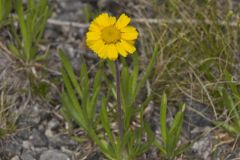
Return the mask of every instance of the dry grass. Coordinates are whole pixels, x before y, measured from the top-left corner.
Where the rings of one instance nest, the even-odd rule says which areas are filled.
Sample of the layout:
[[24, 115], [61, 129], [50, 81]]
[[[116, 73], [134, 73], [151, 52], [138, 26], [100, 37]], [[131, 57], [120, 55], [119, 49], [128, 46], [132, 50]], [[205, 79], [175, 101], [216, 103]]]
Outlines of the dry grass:
[[[238, 66], [240, 49], [239, 46], [239, 27], [231, 24], [239, 24], [239, 6], [233, 5], [235, 2], [230, 0], [222, 2], [218, 1], [202, 2], [194, 0], [190, 1], [171, 0], [171, 1], [156, 5], [157, 1], [143, 1], [143, 4], [148, 4], [147, 6], [152, 7], [155, 12], [155, 21], [149, 21], [145, 18], [145, 24], [140, 25], [141, 39], [141, 47], [140, 51], [144, 57], [152, 53], [152, 44], [159, 44], [161, 52], [151, 84], [157, 94], [161, 93], [165, 90], [172, 100], [182, 101], [182, 97], [187, 97], [192, 100], [202, 103], [212, 108], [215, 114], [216, 120], [221, 112], [217, 112], [220, 108], [216, 106], [219, 98], [216, 94], [216, 90], [225, 83], [227, 83], [224, 74], [227, 71], [233, 74], [238, 80], [239, 70]], [[149, 17], [147, 12], [139, 11], [141, 14], [136, 13], [136, 17]], [[162, 21], [167, 18], [172, 21]]]
[[[28, 105], [27, 104], [30, 100], [29, 87], [29, 83], [26, 78], [25, 74], [14, 64], [10, 61], [2, 54], [0, 57], [0, 139], [4, 138], [15, 131], [16, 129], [15, 123], [18, 117], [21, 113], [21, 108], [24, 108], [24, 105]], [[0, 50], [1, 53], [5, 51]]]

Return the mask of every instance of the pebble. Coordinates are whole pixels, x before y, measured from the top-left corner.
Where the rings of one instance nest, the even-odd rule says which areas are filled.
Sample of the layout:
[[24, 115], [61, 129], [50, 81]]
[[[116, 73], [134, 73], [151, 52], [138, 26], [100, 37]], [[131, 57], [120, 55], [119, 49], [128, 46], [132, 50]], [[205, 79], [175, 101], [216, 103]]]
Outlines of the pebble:
[[194, 150], [198, 156], [205, 160], [206, 160], [210, 159], [211, 149], [212, 149], [211, 146], [211, 137], [212, 136], [208, 135], [202, 138], [198, 141], [193, 144], [192, 148], [193, 152]]
[[30, 139], [31, 143], [36, 147], [46, 147], [48, 144], [48, 140], [46, 136], [40, 131], [36, 129], [33, 129], [32, 134], [29, 139]]
[[32, 145], [29, 141], [23, 141], [22, 144], [23, 148], [28, 149], [29, 149], [33, 146]]
[[13, 156], [15, 157], [11, 158], [11, 160], [20, 160], [18, 156]]
[[29, 153], [25, 152], [21, 155], [21, 159], [24, 160], [37, 160]]

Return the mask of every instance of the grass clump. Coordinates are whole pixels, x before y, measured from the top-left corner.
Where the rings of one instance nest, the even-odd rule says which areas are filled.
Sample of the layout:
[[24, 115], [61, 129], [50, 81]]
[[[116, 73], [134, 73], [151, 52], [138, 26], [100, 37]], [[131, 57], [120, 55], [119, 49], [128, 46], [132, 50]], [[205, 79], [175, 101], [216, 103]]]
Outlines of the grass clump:
[[[12, 27], [13, 27], [12, 32], [13, 35], [15, 40], [11, 43], [9, 45], [10, 51], [13, 53], [15, 57], [27, 64], [31, 64], [35, 61], [46, 59], [47, 54], [48, 52], [42, 55], [38, 55], [38, 45], [42, 39], [43, 32], [44, 32], [47, 21], [50, 11], [48, 5], [48, 1], [46, 0], [40, 0], [35, 3], [35, 2], [31, 0], [27, 0], [26, 10], [24, 10], [24, 8], [22, 0], [17, 0], [14, 4], [14, 8], [17, 14], [16, 19], [18, 23], [18, 25], [16, 28], [13, 24]], [[17, 34], [18, 27], [19, 27], [21, 35]]]

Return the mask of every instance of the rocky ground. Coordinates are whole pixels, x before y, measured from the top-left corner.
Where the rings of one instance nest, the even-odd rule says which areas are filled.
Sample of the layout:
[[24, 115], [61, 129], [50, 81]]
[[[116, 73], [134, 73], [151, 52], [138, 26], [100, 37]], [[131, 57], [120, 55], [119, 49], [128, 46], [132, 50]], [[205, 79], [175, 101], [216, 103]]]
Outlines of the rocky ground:
[[[63, 118], [59, 112], [60, 104], [45, 102], [38, 98], [29, 100], [30, 95], [27, 93], [15, 98], [16, 105], [13, 108], [13, 112], [16, 112], [16, 129], [15, 133], [10, 135], [4, 139], [0, 141], [0, 160], [85, 160], [100, 160], [104, 158], [89, 144], [80, 144], [76, 142], [69, 136], [66, 125]], [[207, 117], [202, 117], [191, 110], [187, 110], [183, 134], [184, 134], [182, 141], [195, 140], [189, 152], [178, 159], [199, 159], [210, 160], [213, 156], [216, 159], [232, 159], [240, 157], [240, 151], [231, 152], [231, 147], [230, 142], [235, 141], [222, 133], [222, 137], [215, 137], [220, 133], [210, 132], [213, 127], [210, 122], [212, 117], [211, 110], [207, 110], [205, 107], [195, 103], [188, 104], [196, 111], [207, 113]], [[59, 25], [48, 23], [45, 34], [45, 42], [43, 42], [43, 48], [50, 47], [51, 56], [49, 64], [49, 68], [55, 71], [59, 71], [60, 65], [57, 53], [57, 48], [63, 48], [70, 57], [75, 70], [79, 70], [79, 57], [84, 56], [88, 61], [89, 65], [96, 63], [97, 57], [85, 48], [85, 37], [86, 27], [74, 27], [66, 25]], [[88, 5], [85, 0], [56, 0], [51, 2], [53, 9], [52, 19], [63, 21], [72, 21], [82, 23], [86, 23], [86, 16], [84, 11]], [[110, 8], [110, 12], [115, 7], [114, 12], [121, 12], [116, 3], [109, 3], [103, 0], [98, 2], [90, 0], [93, 10], [105, 10]], [[7, 74], [2, 72], [6, 69], [6, 65], [0, 65], [2, 73], [0, 77], [2, 83], [6, 78], [10, 78], [17, 75]], [[159, 159], [154, 156], [156, 151], [151, 151], [148, 155], [144, 155], [146, 159]], [[134, 6], [135, 1], [130, 2], [122, 1], [121, 5]], [[9, 64], [3, 55], [1, 58], [1, 64]], [[217, 146], [223, 138], [227, 142]], [[9, 67], [7, 71], [11, 72], [14, 68]], [[54, 76], [57, 77], [57, 73], [50, 73]], [[20, 76], [19, 81], [26, 79]], [[11, 90], [7, 96], [12, 96]], [[57, 99], [57, 95], [53, 94], [52, 96]], [[216, 147], [215, 151], [213, 153], [213, 147]], [[22, 83], [19, 87], [24, 88]], [[8, 84], [12, 84], [11, 79]], [[168, 118], [171, 119], [171, 114]]]

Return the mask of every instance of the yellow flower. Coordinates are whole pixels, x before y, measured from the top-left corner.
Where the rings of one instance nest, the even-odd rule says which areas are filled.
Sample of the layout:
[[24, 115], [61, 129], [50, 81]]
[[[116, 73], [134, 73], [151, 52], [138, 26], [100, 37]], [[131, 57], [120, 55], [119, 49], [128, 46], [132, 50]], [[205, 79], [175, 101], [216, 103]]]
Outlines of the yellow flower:
[[105, 59], [115, 60], [118, 58], [119, 54], [124, 57], [135, 52], [136, 48], [134, 47], [134, 43], [138, 36], [138, 33], [136, 29], [132, 26], [128, 25], [129, 24], [131, 19], [126, 15], [124, 14], [121, 15], [117, 21], [116, 18], [106, 13], [103, 13], [94, 19], [92, 23], [91, 23], [89, 27], [89, 31], [87, 32], [86, 39], [88, 47], [96, 53], [100, 58]]

